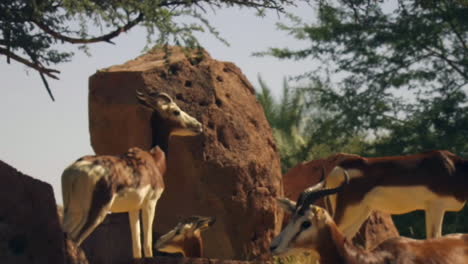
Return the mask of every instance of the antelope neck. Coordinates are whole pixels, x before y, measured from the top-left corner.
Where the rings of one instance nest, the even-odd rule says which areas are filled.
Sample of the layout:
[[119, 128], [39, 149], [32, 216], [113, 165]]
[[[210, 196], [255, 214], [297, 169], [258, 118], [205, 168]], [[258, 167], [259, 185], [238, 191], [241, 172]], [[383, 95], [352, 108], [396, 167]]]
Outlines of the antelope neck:
[[322, 234], [320, 235], [321, 239], [316, 249], [320, 256], [320, 263], [334, 263], [338, 264], [345, 263], [345, 254], [344, 243], [346, 243], [344, 235], [337, 229], [336, 225], [333, 224], [325, 226], [327, 227], [321, 231]]
[[202, 257], [203, 255], [203, 244], [201, 238], [200, 238], [196, 236], [192, 236], [187, 238], [184, 240], [184, 245], [183, 247], [184, 251], [183, 253], [185, 257]]

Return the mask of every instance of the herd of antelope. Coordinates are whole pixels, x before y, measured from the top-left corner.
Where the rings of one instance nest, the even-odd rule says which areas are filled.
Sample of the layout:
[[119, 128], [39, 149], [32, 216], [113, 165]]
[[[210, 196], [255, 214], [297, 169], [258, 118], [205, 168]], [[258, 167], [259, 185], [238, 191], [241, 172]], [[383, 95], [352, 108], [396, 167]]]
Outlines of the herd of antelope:
[[[441, 236], [443, 218], [446, 211], [460, 211], [468, 198], [468, 161], [461, 158], [447, 151], [433, 151], [415, 155], [377, 158], [349, 157], [338, 163], [336, 167], [317, 184], [303, 191], [296, 203], [286, 198], [278, 199], [279, 204], [286, 210], [292, 213], [291, 220], [278, 236], [272, 241], [270, 249], [273, 254], [280, 255], [306, 249], [316, 252], [320, 257], [320, 263], [394, 263], [398, 264], [433, 263], [468, 264], [468, 234], [456, 234]], [[427, 240], [417, 240], [401, 237], [389, 239], [376, 246], [371, 250], [364, 250], [353, 245], [350, 241], [373, 209], [392, 214], [401, 214], [417, 210], [426, 210], [426, 232]], [[325, 201], [325, 208], [321, 208], [313, 204], [322, 197]]]
[[[271, 243], [270, 251], [274, 255], [284, 255], [309, 249], [319, 254], [319, 263], [468, 263], [468, 235], [456, 234], [442, 236], [442, 225], [445, 211], [460, 211], [468, 198], [468, 161], [446, 151], [432, 151], [415, 155], [377, 158], [367, 158], [351, 156], [338, 163], [330, 173], [323, 172], [322, 180], [317, 184], [303, 191], [296, 202], [283, 198], [278, 198], [278, 204], [292, 214], [291, 220]], [[104, 219], [109, 212], [128, 212], [132, 239], [133, 257], [153, 257], [153, 248], [161, 252], [178, 253], [188, 257], [201, 257], [204, 251], [200, 233], [214, 223], [214, 218], [193, 216], [184, 220], [153, 244], [152, 229], [157, 202], [164, 190], [164, 175], [166, 171], [166, 150], [156, 146], [147, 151], [134, 147], [121, 156], [86, 156], [79, 159], [64, 170], [62, 177], [63, 203], [64, 208], [63, 227], [68, 236], [79, 246]], [[416, 240], [402, 237], [389, 239], [369, 250], [354, 246], [350, 241], [373, 210], [394, 214], [401, 214], [417, 210], [426, 210], [426, 240]], [[201, 123], [180, 109], [170, 96], [164, 93], [138, 90], [136, 96], [141, 105], [150, 108], [166, 123], [169, 130], [166, 137], [173, 135], [192, 136], [204, 132]], [[325, 199], [325, 209], [313, 204], [319, 199]], [[139, 229], [142, 220], [143, 235]]]

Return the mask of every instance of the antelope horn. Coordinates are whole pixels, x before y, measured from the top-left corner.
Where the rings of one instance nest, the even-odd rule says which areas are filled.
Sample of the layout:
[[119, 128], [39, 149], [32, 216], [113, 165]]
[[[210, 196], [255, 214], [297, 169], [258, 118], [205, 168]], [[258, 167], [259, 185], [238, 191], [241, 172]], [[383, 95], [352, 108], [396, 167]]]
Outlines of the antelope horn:
[[341, 191], [344, 187], [344, 186], [348, 184], [349, 182], [350, 177], [346, 170], [342, 170], [344, 171], [344, 182], [339, 186], [335, 188], [330, 189], [326, 189], [318, 191], [318, 193], [321, 193], [323, 197], [324, 196], [334, 194]]
[[304, 211], [309, 205], [314, 203], [319, 199], [328, 195], [331, 195], [340, 192], [349, 182], [350, 177], [346, 170], [344, 170], [344, 177], [345, 181], [339, 186], [335, 188], [316, 190], [301, 193], [301, 197], [303, 198], [303, 202], [299, 205], [298, 209], [299, 213]]
[[146, 107], [151, 108], [151, 106], [150, 106], [144, 93], [139, 89], [136, 90], [136, 95], [137, 101], [141, 104]]
[[322, 165], [322, 175], [320, 180], [317, 184], [313, 186], [308, 188], [302, 192], [296, 204], [298, 204], [299, 205], [303, 203], [305, 199], [309, 194], [314, 193], [318, 191], [323, 189], [325, 186], [325, 169]]
[[[137, 101], [144, 106], [153, 109], [158, 105], [173, 103], [173, 99], [166, 93], [162, 92], [156, 92], [152, 91], [148, 94], [147, 94], [140, 89], [137, 89], [136, 92]], [[157, 103], [154, 105], [152, 104]]]

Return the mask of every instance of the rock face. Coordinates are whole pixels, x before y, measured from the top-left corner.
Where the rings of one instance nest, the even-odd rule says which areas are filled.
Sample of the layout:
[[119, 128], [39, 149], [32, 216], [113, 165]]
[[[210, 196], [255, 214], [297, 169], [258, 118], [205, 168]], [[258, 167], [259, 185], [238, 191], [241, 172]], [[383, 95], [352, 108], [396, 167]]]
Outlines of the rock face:
[[[324, 168], [326, 175], [342, 160], [355, 155], [339, 153], [324, 159], [315, 160], [300, 164], [290, 170], [283, 178], [285, 196], [295, 201], [303, 190], [319, 182], [322, 176], [322, 168]], [[354, 243], [361, 245], [368, 249], [372, 248], [386, 239], [399, 236], [399, 233], [394, 225], [390, 215], [378, 212], [373, 212], [363, 225], [358, 233], [353, 240]], [[323, 206], [323, 200], [317, 202], [318, 206]]]
[[[172, 136], [168, 143], [168, 169], [165, 179], [166, 188], [156, 208], [155, 231], [164, 234], [183, 218], [192, 215], [213, 216], [217, 218], [216, 224], [204, 233], [205, 256], [213, 258], [232, 259], [253, 259], [267, 252], [271, 239], [280, 229], [282, 214], [275, 202], [275, 197], [282, 195], [282, 183], [279, 158], [270, 128], [266, 120], [261, 105], [257, 102], [253, 87], [237, 67], [232, 63], [215, 61], [206, 52], [185, 54], [179, 49], [173, 48], [168, 62], [161, 51], [154, 51], [127, 63], [100, 71], [89, 78], [89, 109], [90, 131], [92, 145], [97, 154], [119, 154], [134, 146], [148, 149], [151, 145], [165, 139], [157, 138], [158, 123], [151, 117], [151, 112], [138, 105], [135, 96], [135, 88], [140, 87], [168, 93], [182, 109], [203, 123], [204, 132], [201, 136], [189, 137]], [[97, 243], [98, 238], [93, 234], [86, 243]], [[128, 225], [123, 224], [114, 230], [128, 230]], [[126, 241], [131, 252], [131, 246], [129, 236]]]
[[128, 213], [109, 214], [105, 219], [82, 244], [81, 247], [85, 252], [87, 258], [90, 264], [124, 264], [131, 263], [133, 258], [132, 253], [131, 235], [129, 221]]
[[14, 264], [42, 264], [57, 263], [65, 263], [64, 244], [64, 237], [59, 222], [57, 214], [57, 210], [52, 188], [49, 184], [45, 183], [23, 174], [0, 160], [0, 263], [5, 264], [9, 263]]

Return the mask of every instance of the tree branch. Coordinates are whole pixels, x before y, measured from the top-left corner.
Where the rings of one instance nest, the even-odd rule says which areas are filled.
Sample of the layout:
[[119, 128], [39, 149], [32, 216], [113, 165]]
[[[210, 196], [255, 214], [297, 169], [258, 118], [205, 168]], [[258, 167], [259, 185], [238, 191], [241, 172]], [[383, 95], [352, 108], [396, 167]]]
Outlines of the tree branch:
[[39, 74], [48, 93], [52, 101], [55, 101], [55, 99], [52, 93], [47, 80], [42, 72], [39, 72]]
[[437, 5], [436, 6], [437, 10], [440, 12], [441, 16], [441, 17], [450, 27], [454, 33], [456, 37], [461, 44], [465, 51], [465, 52], [468, 51], [468, 47], [463, 37], [457, 29], [450, 18], [448, 18], [446, 17], [448, 16], [443, 14], [447, 12], [441, 8]]
[[104, 41], [113, 44], [115, 44], [110, 40], [116, 37], [122, 33], [127, 31], [136, 25], [143, 20], [144, 15], [140, 12], [139, 16], [122, 27], [119, 27], [114, 31], [104, 35], [97, 37], [86, 39], [68, 37], [61, 34], [53, 30], [47, 26], [40, 22], [33, 19], [32, 22], [45, 32], [58, 39], [67, 42], [74, 44], [86, 44], [100, 42]]
[[457, 72], [464, 78], [467, 80], [468, 80], [468, 74], [463, 71], [463, 70], [459, 68], [457, 64], [459, 64], [458, 62], [451, 60], [442, 54], [427, 47], [423, 47], [423, 49], [429, 52], [429, 54], [430, 54], [440, 59], [441, 59], [447, 63]]
[[452, 30], [461, 44], [465, 51], [465, 52], [468, 51], [468, 47], [466, 43], [460, 33], [456, 28], [452, 21], [448, 20], [445, 21], [450, 25], [450, 26]]
[[0, 53], [27, 66], [34, 69], [39, 72], [39, 73], [44, 74], [51, 78], [56, 79], [60, 79], [55, 75], [60, 73], [60, 71], [42, 66], [40, 63], [35, 63], [28, 60], [15, 54], [16, 53], [11, 52], [4, 48], [0, 47]]

